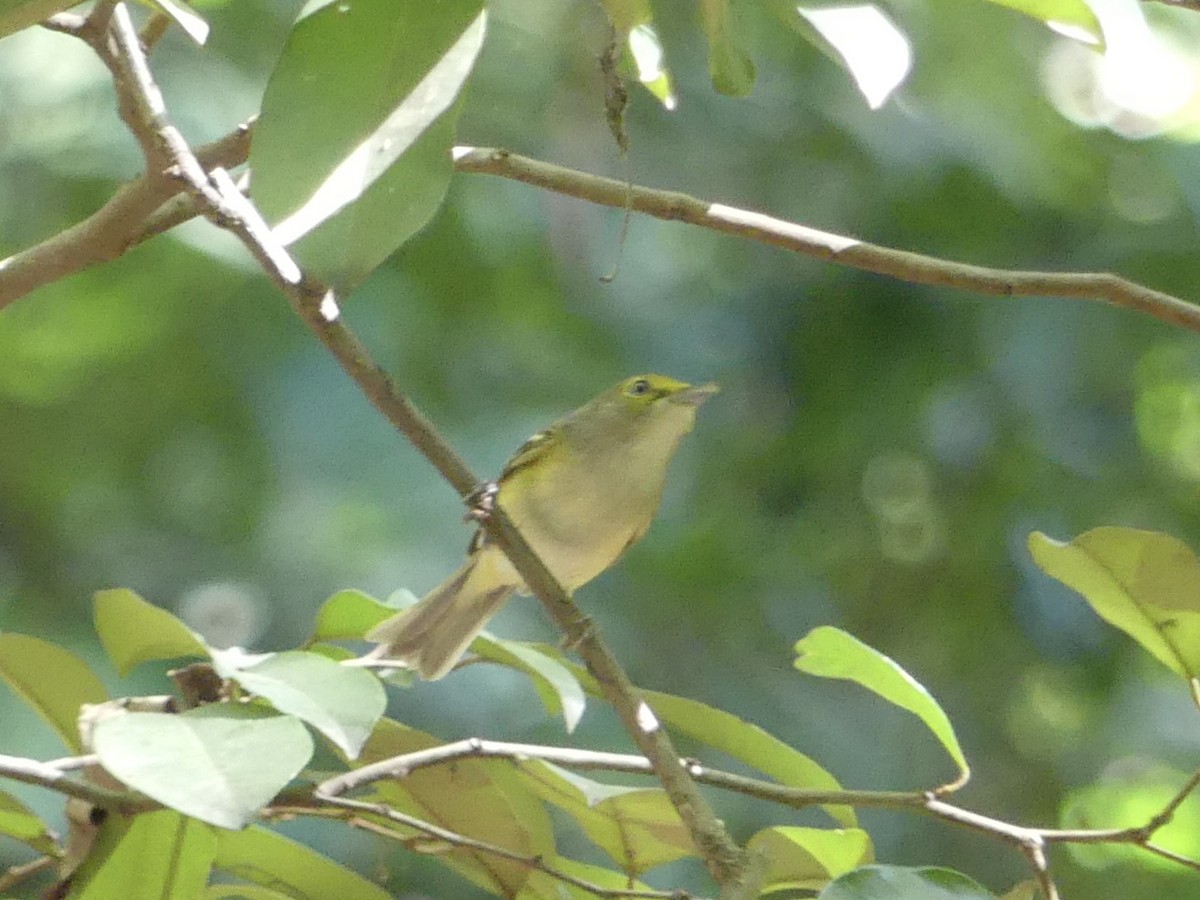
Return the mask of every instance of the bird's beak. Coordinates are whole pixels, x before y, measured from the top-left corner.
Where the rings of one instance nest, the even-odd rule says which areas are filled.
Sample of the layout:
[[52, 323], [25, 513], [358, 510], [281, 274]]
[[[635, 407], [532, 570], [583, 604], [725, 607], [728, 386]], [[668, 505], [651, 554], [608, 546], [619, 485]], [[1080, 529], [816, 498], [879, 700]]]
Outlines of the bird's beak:
[[671, 402], [690, 405], [698, 407], [713, 395], [719, 392], [719, 387], [714, 381], [700, 385], [695, 385], [687, 387], [670, 397]]

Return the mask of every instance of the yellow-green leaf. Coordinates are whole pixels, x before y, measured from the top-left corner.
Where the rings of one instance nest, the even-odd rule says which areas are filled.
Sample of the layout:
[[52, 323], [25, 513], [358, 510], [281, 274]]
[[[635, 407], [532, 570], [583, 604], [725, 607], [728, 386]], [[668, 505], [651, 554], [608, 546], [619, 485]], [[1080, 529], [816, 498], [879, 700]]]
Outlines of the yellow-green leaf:
[[1059, 542], [1037, 531], [1028, 536], [1029, 550], [1036, 564], [1048, 574], [1080, 593], [1101, 617], [1133, 638], [1159, 661], [1176, 673], [1188, 679], [1200, 676], [1200, 562], [1185, 543], [1166, 534], [1123, 527], [1102, 527], [1087, 532], [1068, 542]]
[[965, 782], [969, 775], [969, 767], [948, 717], [927, 690], [893, 660], [839, 629], [823, 626], [813, 630], [794, 645], [798, 655], [794, 664], [798, 670], [821, 677], [854, 681], [891, 703], [916, 715], [931, 731], [961, 770], [959, 783]]

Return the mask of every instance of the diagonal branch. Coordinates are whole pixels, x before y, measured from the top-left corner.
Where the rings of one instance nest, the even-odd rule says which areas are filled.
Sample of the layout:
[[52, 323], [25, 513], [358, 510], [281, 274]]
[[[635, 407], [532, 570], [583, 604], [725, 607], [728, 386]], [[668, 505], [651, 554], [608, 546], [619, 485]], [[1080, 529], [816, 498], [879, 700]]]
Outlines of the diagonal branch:
[[[302, 319], [329, 350], [372, 403], [422, 452], [465, 499], [480, 483], [420, 412], [398, 389], [342, 320], [334, 292], [305, 275], [275, 238], [255, 207], [238, 189], [223, 168], [206, 171], [168, 115], [125, 5], [119, 2], [112, 7], [110, 27], [101, 35], [84, 28], [80, 33], [111, 70], [122, 117], [143, 148], [149, 169], [159, 169], [182, 181], [206, 218], [233, 234], [244, 244]], [[510, 558], [519, 574], [567, 635], [579, 638], [578, 650], [639, 749], [650, 759], [662, 784], [688, 828], [712, 876], [724, 892], [741, 888], [744, 855], [682, 766], [671, 741], [608, 648], [505, 515], [499, 509], [484, 525]]]
[[[196, 215], [196, 209], [179, 181], [152, 170], [123, 186], [94, 214], [48, 239], [0, 261], [0, 309], [43, 286], [75, 274], [91, 266], [116, 259], [145, 240]], [[206, 169], [218, 166], [230, 168], [244, 163], [249, 151], [251, 123], [247, 121], [229, 134], [196, 150], [196, 155]]]

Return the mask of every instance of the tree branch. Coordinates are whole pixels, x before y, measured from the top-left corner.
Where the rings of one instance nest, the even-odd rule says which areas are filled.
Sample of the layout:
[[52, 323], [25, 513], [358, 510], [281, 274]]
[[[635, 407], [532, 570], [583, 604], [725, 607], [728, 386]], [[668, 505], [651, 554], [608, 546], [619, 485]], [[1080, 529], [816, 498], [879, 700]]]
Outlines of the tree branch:
[[755, 212], [706, 201], [679, 192], [656, 190], [557, 166], [498, 149], [458, 147], [454, 152], [456, 170], [496, 175], [618, 209], [630, 204], [634, 210], [662, 219], [685, 222], [719, 232], [741, 236], [819, 259], [913, 283], [961, 289], [1000, 296], [1060, 297], [1097, 300], [1150, 315], [1172, 325], [1200, 332], [1200, 306], [1109, 273], [1062, 273], [998, 269], [957, 262], [877, 245]]
[[[384, 819], [409, 828], [453, 846], [495, 856], [543, 872], [564, 883], [572, 885], [601, 898], [655, 898], [659, 900], [688, 900], [692, 896], [683, 892], [634, 889], [612, 889], [587, 881], [555, 867], [540, 857], [528, 857], [502, 846], [472, 838], [398, 811], [385, 804], [358, 801], [342, 797], [321, 794], [319, 790], [313, 793], [318, 806], [316, 810], [306, 805], [273, 807], [273, 813], [285, 814], [298, 812], [311, 815], [319, 811], [321, 805]], [[391, 840], [405, 840], [396, 831], [379, 826], [369, 819], [350, 819], [349, 823]]]
[[[83, 35], [112, 72], [122, 118], [143, 147], [149, 170], [161, 169], [182, 180], [205, 216], [240, 239], [292, 305], [294, 310], [331, 352], [372, 403], [422, 452], [465, 499], [481, 483], [372, 358], [357, 338], [341, 321], [335, 292], [307, 277], [273, 236], [261, 215], [220, 167], [207, 172], [169, 118], [125, 5], [116, 3], [106, 35]], [[724, 889], [740, 880], [744, 855], [681, 766], [672, 742], [597, 633], [499, 507], [484, 526], [513, 562], [514, 567], [568, 637], [578, 638], [578, 651], [641, 751], [652, 761], [655, 771], [693, 838], [715, 881]]]
[[[196, 215], [196, 207], [180, 182], [160, 172], [148, 171], [140, 177], [124, 185], [95, 213], [43, 242], [0, 261], [0, 309], [43, 286], [75, 274], [93, 265], [118, 258], [134, 246]], [[251, 122], [246, 122], [229, 134], [197, 150], [196, 155], [203, 167], [234, 167], [244, 162], [249, 152]]]

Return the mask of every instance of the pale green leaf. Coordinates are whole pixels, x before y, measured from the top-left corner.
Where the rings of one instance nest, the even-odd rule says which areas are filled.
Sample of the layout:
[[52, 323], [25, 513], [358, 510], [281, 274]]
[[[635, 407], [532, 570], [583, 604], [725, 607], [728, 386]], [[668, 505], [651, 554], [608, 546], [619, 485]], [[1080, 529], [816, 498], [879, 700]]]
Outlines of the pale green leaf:
[[45, 855], [56, 855], [58, 851], [56, 842], [47, 825], [31, 810], [17, 798], [6, 792], [0, 791], [0, 833], [21, 842]]
[[355, 639], [362, 639], [367, 631], [396, 612], [397, 610], [360, 591], [347, 589], [339, 591], [327, 599], [318, 610], [313, 632], [308, 642]]
[[126, 675], [140, 663], [186, 657], [208, 656], [208, 649], [202, 639], [171, 613], [148, 602], [129, 589], [112, 589], [97, 592], [94, 599], [94, 620], [98, 636], [119, 674]]
[[[670, 726], [672, 731], [689, 735], [705, 746], [718, 750], [755, 768], [786, 786], [825, 791], [837, 791], [842, 787], [831, 774], [809, 757], [794, 749], [759, 727], [729, 713], [688, 698], [650, 691], [642, 691], [643, 696], [658, 719]], [[858, 823], [854, 811], [849, 806], [825, 805], [823, 809], [836, 821], [851, 828]], [[582, 666], [567, 664], [587, 692], [594, 696], [605, 696], [595, 680]]]
[[93, 734], [94, 748], [106, 770], [125, 784], [178, 811], [202, 821], [227, 828], [243, 827], [305, 766], [312, 754], [312, 740], [303, 723], [289, 716], [257, 716], [242, 708], [212, 705], [177, 715], [150, 713], [130, 713], [107, 718], [97, 724]]
[[622, 871], [631, 876], [637, 876], [655, 867], [678, 859], [697, 855], [691, 836], [665, 792], [660, 788], [630, 787], [604, 784], [542, 761], [530, 760], [519, 764], [528, 782], [542, 799], [560, 808], [572, 818], [596, 845], [606, 853]]
[[[403, 777], [374, 784], [380, 800], [416, 817], [500, 846], [523, 856], [551, 856], [555, 851], [553, 828], [543, 804], [508, 760], [460, 759], [451, 764], [420, 768]], [[423, 843], [445, 851], [442, 860], [472, 882], [499, 896], [514, 896], [520, 892], [531, 872], [528, 866], [468, 848], [447, 848], [425, 837]], [[439, 745], [432, 736], [384, 718], [362, 752], [362, 765]], [[405, 837], [422, 841], [421, 834], [400, 826], [389, 826]]]
[[[325, 900], [338, 897], [344, 900], [387, 900], [389, 893], [364, 877], [306, 846], [263, 827], [255, 825], [239, 831], [218, 831], [214, 866], [222, 871], [254, 884], [259, 890], [272, 889], [293, 900]], [[265, 900], [276, 895], [246, 893], [251, 900]], [[216, 894], [211, 897], [236, 896]]]
[[143, 0], [148, 4], [154, 6], [172, 19], [196, 44], [204, 45], [210, 30], [206, 21], [184, 3], [177, 0]]
[[1048, 574], [1080, 593], [1101, 617], [1130, 636], [1159, 661], [1184, 678], [1200, 677], [1200, 562], [1185, 543], [1166, 534], [1121, 527], [1101, 527], [1085, 533], [1068, 542], [1058, 542], [1036, 531], [1028, 537], [1029, 550], [1036, 564]]
[[452, 174], [451, 148], [459, 98], [482, 44], [486, 17], [481, 0], [447, 0], [434, 4], [416, 0], [345, 0], [316, 9], [297, 23], [267, 87], [250, 154], [253, 197], [283, 243], [288, 244], [312, 274], [347, 291], [431, 219], [442, 202]]
[[969, 777], [969, 767], [951, 723], [945, 713], [927, 690], [893, 660], [839, 629], [823, 626], [813, 630], [795, 645], [797, 656], [795, 667], [801, 671], [821, 677], [854, 681], [891, 703], [916, 715], [930, 730], [959, 767], [961, 783]]
[[263, 659], [225, 651], [213, 651], [213, 665], [222, 677], [235, 680], [246, 690], [268, 701], [279, 711], [295, 716], [311, 725], [327, 737], [351, 759], [355, 758], [385, 710], [386, 694], [378, 679], [364, 669], [344, 666], [318, 653], [295, 651], [272, 654]]
[[1098, 19], [1086, 0], [988, 0], [993, 3], [1022, 13], [1043, 22], [1049, 27], [1057, 32], [1082, 42], [1103, 47], [1103, 33]]
[[828, 46], [830, 56], [839, 62], [851, 76], [871, 109], [878, 109], [903, 82], [912, 67], [912, 51], [908, 38], [879, 6], [868, 4], [835, 6], [796, 6], [796, 11]]
[[861, 829], [824, 829], [790, 826], [778, 826], [757, 832], [746, 845], [749, 852], [765, 854], [767, 861], [767, 873], [763, 883], [764, 892], [783, 890], [819, 890], [833, 879], [873, 860], [873, 851], [869, 835]]
[[542, 652], [535, 645], [502, 639], [483, 633], [472, 642], [471, 651], [480, 657], [524, 672], [528, 675], [544, 706], [551, 715], [562, 714], [567, 733], [572, 733], [586, 709], [586, 697], [582, 686], [569, 669], [555, 658]]
[[103, 685], [83, 661], [66, 649], [34, 637], [10, 633], [0, 633], [0, 678], [28, 705], [47, 721], [71, 751], [77, 753], [83, 751], [77, 724], [82, 704], [102, 704], [109, 696]]

